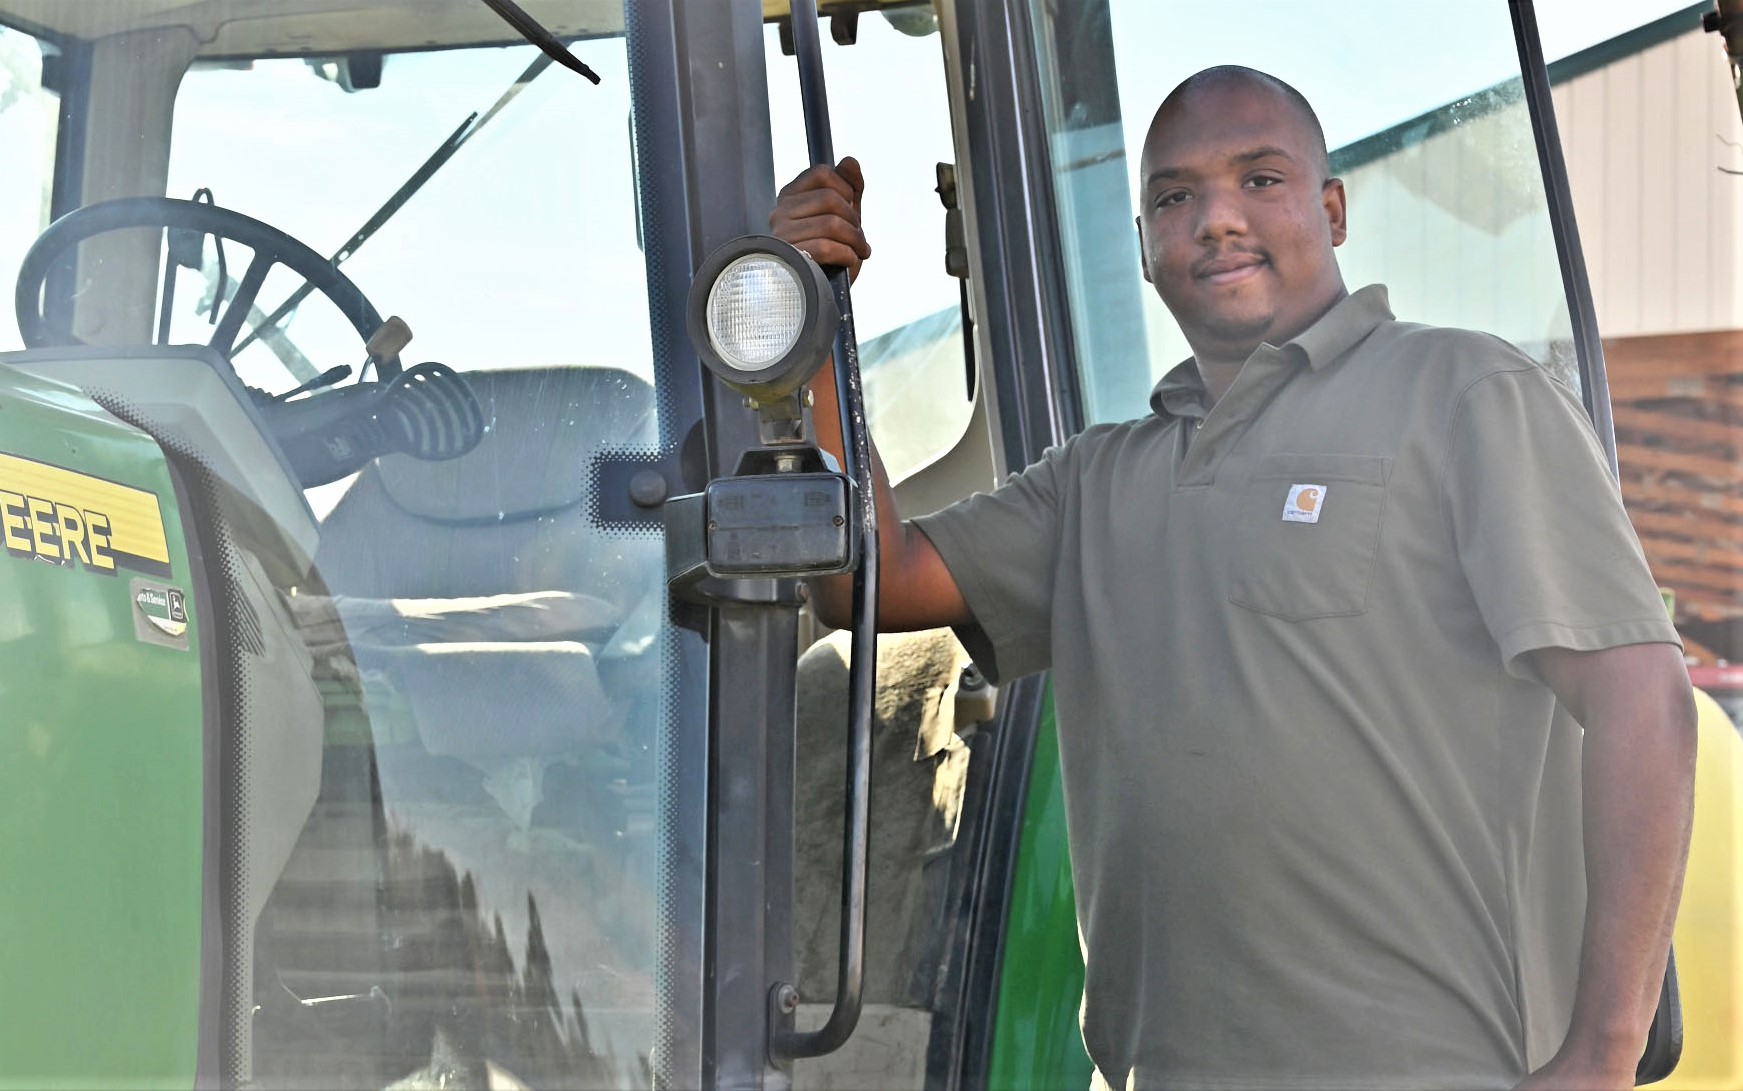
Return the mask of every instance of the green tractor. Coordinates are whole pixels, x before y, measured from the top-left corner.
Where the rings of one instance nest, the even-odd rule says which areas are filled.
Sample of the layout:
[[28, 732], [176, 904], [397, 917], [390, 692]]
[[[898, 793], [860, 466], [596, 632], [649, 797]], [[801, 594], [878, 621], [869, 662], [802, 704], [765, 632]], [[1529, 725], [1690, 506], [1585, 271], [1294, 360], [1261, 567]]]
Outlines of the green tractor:
[[[1065, 1088], [1090, 1079], [1075, 1021], [1082, 982], [1050, 699], [1041, 677], [992, 688], [950, 634], [829, 633], [811, 616], [805, 576], [853, 570], [876, 592], [860, 483], [811, 447], [802, 371], [833, 352], [912, 515], [983, 489], [1088, 424], [1135, 415], [1185, 342], [1137, 275], [1128, 150], [1166, 88], [1200, 66], [1231, 60], [1278, 72], [1317, 102], [1356, 208], [1377, 210], [1343, 252], [1352, 283], [1387, 280], [1401, 315], [1498, 332], [1581, 389], [1602, 436], [1610, 436], [1603, 362], [1530, 0], [1441, 9], [1327, 1], [1265, 10], [1127, 0], [824, 0], [822, 12], [773, 0], [184, 0], [0, 0], [0, 266], [17, 286], [0, 324], [0, 868], [0, 1085], [11, 1087], [602, 1088]], [[831, 138], [876, 180], [868, 214], [879, 249], [852, 297], [762, 241], [777, 182], [827, 154]], [[1669, 989], [1643, 1078], [1675, 1066], [1679, 1023]]]

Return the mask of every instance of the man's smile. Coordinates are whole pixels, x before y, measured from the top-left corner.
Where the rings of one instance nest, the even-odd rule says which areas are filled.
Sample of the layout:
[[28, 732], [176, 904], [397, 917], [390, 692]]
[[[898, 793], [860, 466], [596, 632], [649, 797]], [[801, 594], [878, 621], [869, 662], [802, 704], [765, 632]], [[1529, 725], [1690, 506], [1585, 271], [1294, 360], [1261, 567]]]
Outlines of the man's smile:
[[1261, 255], [1243, 252], [1225, 254], [1202, 260], [1195, 264], [1193, 271], [1195, 278], [1220, 286], [1242, 282], [1254, 276], [1267, 265], [1267, 260]]

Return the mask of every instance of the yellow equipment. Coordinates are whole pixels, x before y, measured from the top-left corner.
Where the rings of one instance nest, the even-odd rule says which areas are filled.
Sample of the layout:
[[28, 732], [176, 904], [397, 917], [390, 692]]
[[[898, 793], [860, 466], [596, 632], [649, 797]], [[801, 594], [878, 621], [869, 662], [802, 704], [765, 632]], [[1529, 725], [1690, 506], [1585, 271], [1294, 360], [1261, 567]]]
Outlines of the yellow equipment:
[[1695, 694], [1699, 716], [1699, 754], [1696, 776], [1696, 803], [1692, 843], [1675, 936], [1684, 1025], [1682, 1059], [1670, 1078], [1651, 1086], [1667, 1089], [1743, 1089], [1743, 737], [1714, 699], [1697, 688]]

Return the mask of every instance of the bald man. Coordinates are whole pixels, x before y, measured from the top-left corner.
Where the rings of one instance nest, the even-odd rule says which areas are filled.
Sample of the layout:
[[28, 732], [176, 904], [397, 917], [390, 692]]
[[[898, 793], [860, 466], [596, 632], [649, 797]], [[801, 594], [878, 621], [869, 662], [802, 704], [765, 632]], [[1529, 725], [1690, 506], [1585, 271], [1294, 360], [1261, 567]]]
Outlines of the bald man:
[[[1573, 394], [1512, 346], [1485, 334], [1395, 321], [1382, 286], [1347, 292], [1334, 251], [1347, 237], [1347, 197], [1309, 103], [1264, 72], [1220, 66], [1185, 80], [1158, 108], [1140, 159], [1138, 232], [1143, 274], [1178, 322], [1194, 354], [1160, 381], [1145, 418], [1087, 429], [999, 487], [914, 522], [898, 520], [880, 464], [881, 629], [896, 631], [951, 625], [994, 678], [1052, 670], [1086, 978], [1082, 1029], [1099, 1088], [1617, 1088], [1631, 1086], [1665, 966], [1691, 821], [1695, 718], [1679, 646], [1590, 426]], [[853, 160], [806, 172], [780, 192], [771, 228], [822, 263], [857, 271], [871, 251], [860, 225], [861, 170]], [[817, 382], [820, 442], [840, 451], [829, 369]], [[822, 581], [815, 598], [826, 621], [845, 622], [848, 587]]]

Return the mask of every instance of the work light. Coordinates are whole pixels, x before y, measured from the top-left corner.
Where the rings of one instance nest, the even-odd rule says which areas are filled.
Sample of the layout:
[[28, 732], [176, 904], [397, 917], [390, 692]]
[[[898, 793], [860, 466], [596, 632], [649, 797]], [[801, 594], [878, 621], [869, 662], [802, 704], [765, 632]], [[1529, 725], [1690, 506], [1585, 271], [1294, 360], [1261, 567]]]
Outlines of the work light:
[[840, 320], [830, 285], [821, 268], [807, 255], [783, 241], [769, 236], [742, 236], [722, 245], [707, 257], [695, 275], [688, 298], [687, 325], [694, 348], [713, 373], [731, 387], [755, 399], [774, 399], [795, 392], [806, 383], [825, 359]]

